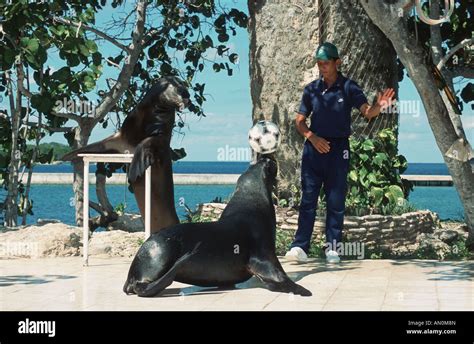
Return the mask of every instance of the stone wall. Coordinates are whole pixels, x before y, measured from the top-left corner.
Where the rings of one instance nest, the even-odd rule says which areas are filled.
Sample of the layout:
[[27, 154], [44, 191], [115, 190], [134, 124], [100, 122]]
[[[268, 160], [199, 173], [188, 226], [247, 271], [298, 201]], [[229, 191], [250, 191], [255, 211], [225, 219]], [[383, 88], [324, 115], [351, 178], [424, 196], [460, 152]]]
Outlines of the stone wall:
[[[344, 240], [355, 242], [363, 242], [368, 249], [384, 249], [389, 250], [395, 247], [411, 245], [417, 243], [417, 236], [423, 233], [433, 233], [439, 225], [439, 219], [437, 214], [427, 210], [420, 210], [415, 212], [406, 213], [399, 216], [370, 215], [362, 216], [346, 216], [344, 220]], [[276, 212], [277, 228], [294, 232], [297, 228], [298, 218], [298, 212], [291, 208], [283, 208], [275, 207]], [[225, 208], [226, 204], [216, 203], [207, 203], [201, 205], [199, 209], [201, 216], [212, 221], [218, 219]], [[325, 222], [325, 217], [317, 217], [317, 221], [315, 222], [313, 236], [316, 241], [324, 240]]]

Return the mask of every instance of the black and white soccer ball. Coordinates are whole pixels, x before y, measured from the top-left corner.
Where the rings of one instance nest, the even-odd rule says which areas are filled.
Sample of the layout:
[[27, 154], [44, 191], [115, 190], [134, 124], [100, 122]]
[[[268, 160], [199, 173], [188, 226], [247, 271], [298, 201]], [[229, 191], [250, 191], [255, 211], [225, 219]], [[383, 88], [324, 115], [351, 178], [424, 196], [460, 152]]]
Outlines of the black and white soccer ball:
[[272, 153], [276, 151], [281, 141], [281, 135], [278, 126], [274, 123], [270, 121], [265, 120], [261, 120], [256, 123], [249, 131], [248, 135], [249, 141], [250, 146], [255, 152], [263, 154], [267, 154]]

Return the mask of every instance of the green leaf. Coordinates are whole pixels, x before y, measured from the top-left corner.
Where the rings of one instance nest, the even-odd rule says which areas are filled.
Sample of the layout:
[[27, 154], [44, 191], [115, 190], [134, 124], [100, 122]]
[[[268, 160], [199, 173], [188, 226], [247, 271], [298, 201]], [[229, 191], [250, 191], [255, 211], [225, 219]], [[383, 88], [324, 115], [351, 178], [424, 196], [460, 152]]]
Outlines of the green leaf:
[[384, 195], [383, 189], [378, 187], [374, 187], [370, 189], [370, 194], [374, 199], [374, 204], [375, 206], [379, 206], [382, 202]]
[[92, 55], [92, 60], [94, 65], [98, 66], [101, 65], [102, 57], [101, 53], [99, 52], [94, 52]]
[[349, 177], [352, 181], [357, 182], [358, 180], [358, 176], [356, 171], [355, 170], [351, 170], [349, 173]]
[[400, 201], [400, 200], [404, 201], [404, 195], [403, 191], [400, 186], [396, 185], [390, 185], [385, 193], [385, 195], [389, 200], [390, 204], [395, 205], [397, 205]]
[[36, 61], [38, 62], [39, 66], [42, 66], [47, 60], [47, 55], [46, 50], [44, 47], [40, 46], [37, 52], [36, 57]]
[[49, 97], [48, 97], [44, 95], [34, 94], [31, 99], [31, 103], [32, 107], [36, 109], [40, 112], [46, 113], [50, 112], [51, 109], [53, 104]]
[[171, 65], [165, 62], [160, 66], [160, 70], [163, 75], [169, 75], [171, 73], [172, 69]]
[[14, 62], [15, 58], [15, 52], [7, 47], [5, 45], [3, 53], [3, 59], [6, 65], [5, 68], [5, 70], [9, 69]]
[[70, 54], [68, 55], [67, 56], [68, 65], [71, 67], [73, 67], [79, 65], [80, 61], [78, 55], [74, 54]]
[[385, 164], [388, 159], [387, 155], [384, 153], [377, 153], [374, 159], [373, 159], [376, 164], [380, 167], [381, 167]]
[[84, 45], [80, 44], [79, 46], [79, 50], [82, 55], [86, 57], [88, 57], [90, 54], [90, 52], [88, 48]]
[[470, 103], [468, 102], [474, 101], [474, 84], [472, 83], [468, 83], [463, 89], [460, 94], [462, 99], [465, 103]]
[[69, 67], [62, 67], [51, 75], [51, 77], [61, 82], [65, 82], [70, 78], [71, 72]]
[[33, 38], [23, 37], [25, 38], [21, 38], [20, 43], [21, 46], [25, 49], [31, 54], [33, 55], [36, 54], [37, 51], [39, 47], [40, 46], [39, 41], [37, 38]]
[[365, 151], [371, 151], [375, 149], [375, 147], [372, 140], [368, 139], [369, 140], [365, 140], [362, 144], [362, 149]]
[[98, 51], [98, 49], [97, 45], [94, 41], [90, 40], [86, 40], [85, 43], [85, 45], [88, 49], [90, 53], [94, 53]]
[[376, 183], [377, 179], [374, 173], [369, 173], [367, 176], [367, 180], [371, 183], [373, 184]]
[[238, 54], [234, 53], [233, 53], [229, 55], [229, 58], [230, 62], [235, 64], [238, 60], [239, 58]]
[[227, 42], [229, 39], [229, 35], [225, 33], [222, 33], [218, 35], [218, 40], [221, 42]]

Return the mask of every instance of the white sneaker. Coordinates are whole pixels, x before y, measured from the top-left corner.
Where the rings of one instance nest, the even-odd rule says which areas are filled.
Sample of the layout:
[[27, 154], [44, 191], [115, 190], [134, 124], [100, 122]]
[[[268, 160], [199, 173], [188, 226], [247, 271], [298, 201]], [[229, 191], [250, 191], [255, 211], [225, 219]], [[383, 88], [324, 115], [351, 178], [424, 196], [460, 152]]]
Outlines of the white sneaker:
[[335, 264], [340, 262], [340, 258], [337, 252], [332, 250], [328, 250], [330, 251], [326, 252], [326, 259], [327, 263], [331, 264]]
[[307, 255], [303, 249], [299, 247], [293, 247], [286, 253], [285, 257], [289, 260], [291, 260], [301, 262], [306, 262], [308, 259]]

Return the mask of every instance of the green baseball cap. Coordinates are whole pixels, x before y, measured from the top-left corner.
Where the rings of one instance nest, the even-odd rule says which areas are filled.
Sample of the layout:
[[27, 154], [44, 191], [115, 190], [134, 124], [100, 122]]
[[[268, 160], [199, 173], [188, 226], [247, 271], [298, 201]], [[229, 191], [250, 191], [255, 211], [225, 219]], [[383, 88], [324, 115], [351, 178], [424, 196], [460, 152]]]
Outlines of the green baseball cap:
[[324, 42], [318, 47], [316, 51], [315, 58], [318, 60], [325, 60], [338, 59], [339, 55], [337, 47], [333, 44], [328, 42]]

